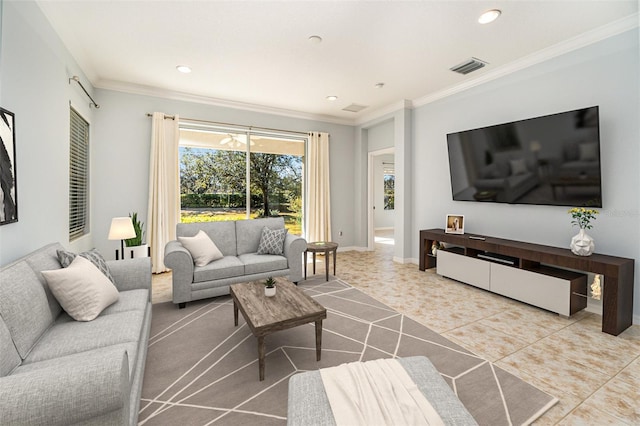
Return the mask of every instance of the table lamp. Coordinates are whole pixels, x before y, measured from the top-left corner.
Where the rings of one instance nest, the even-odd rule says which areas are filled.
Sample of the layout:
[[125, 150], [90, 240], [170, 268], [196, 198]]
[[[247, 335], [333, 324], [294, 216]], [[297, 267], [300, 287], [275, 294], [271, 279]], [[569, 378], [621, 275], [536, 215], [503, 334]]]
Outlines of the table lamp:
[[[109, 240], [121, 240], [121, 256], [124, 261], [124, 239], [132, 238], [136, 236], [131, 217], [116, 217], [112, 219], [110, 230], [108, 237]], [[116, 260], [119, 260], [118, 251], [116, 249]]]

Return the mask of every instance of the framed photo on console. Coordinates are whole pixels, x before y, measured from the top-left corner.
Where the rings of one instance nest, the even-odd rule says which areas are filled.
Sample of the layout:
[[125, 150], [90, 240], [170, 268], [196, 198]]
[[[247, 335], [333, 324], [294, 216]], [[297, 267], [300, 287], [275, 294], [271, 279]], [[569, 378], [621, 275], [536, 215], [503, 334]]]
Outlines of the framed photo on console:
[[464, 234], [464, 215], [452, 215], [448, 214], [446, 217], [445, 233], [460, 234]]

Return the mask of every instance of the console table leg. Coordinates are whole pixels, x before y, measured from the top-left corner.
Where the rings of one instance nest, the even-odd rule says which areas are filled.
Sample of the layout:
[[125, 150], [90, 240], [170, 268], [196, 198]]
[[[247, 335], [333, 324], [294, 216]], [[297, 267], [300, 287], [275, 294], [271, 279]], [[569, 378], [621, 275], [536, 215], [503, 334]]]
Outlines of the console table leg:
[[633, 266], [625, 268], [621, 268], [619, 277], [604, 275], [603, 303], [602, 332], [617, 336], [632, 325], [633, 315]]

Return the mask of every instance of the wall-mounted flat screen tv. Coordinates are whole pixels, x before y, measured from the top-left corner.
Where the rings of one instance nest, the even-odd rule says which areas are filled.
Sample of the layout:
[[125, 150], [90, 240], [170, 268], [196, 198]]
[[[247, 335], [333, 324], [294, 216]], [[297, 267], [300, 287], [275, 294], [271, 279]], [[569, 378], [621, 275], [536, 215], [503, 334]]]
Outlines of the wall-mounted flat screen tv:
[[451, 183], [453, 200], [545, 205], [602, 207], [601, 169], [598, 106], [560, 113], [448, 134], [447, 138]]

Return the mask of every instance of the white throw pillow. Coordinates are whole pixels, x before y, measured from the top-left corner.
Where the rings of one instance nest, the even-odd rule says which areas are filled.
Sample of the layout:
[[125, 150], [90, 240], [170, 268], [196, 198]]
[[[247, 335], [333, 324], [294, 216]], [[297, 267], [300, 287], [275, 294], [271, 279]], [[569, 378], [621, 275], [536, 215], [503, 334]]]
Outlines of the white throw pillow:
[[67, 268], [47, 271], [41, 271], [51, 291], [62, 307], [69, 315], [77, 321], [90, 321], [96, 318], [104, 309], [118, 300], [119, 295], [118, 291], [111, 281], [94, 265], [88, 260], [81, 256], [77, 256]]
[[598, 157], [598, 145], [595, 143], [587, 143], [578, 145], [579, 151], [579, 161], [597, 161]]
[[525, 174], [528, 172], [525, 161], [524, 159], [513, 159], [515, 160], [510, 160], [510, 164], [512, 173], [512, 175], [516, 175]]
[[190, 252], [194, 260], [194, 264], [197, 266], [204, 266], [215, 260], [223, 258], [224, 256], [211, 239], [203, 230], [200, 230], [196, 236], [192, 237], [178, 237], [178, 239], [183, 246]]

